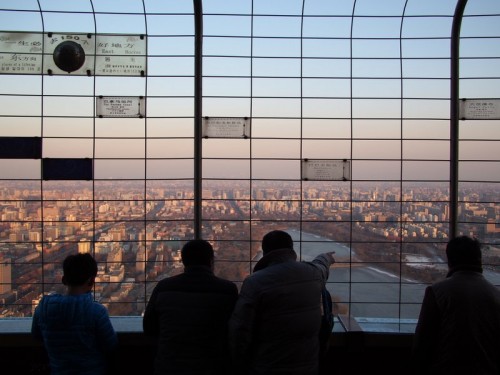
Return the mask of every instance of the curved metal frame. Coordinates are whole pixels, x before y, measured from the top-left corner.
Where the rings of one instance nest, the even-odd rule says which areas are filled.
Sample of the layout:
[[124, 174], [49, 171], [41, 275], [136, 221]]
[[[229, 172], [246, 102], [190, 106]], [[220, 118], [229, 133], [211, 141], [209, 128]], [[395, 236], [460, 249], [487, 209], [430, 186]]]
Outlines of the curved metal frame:
[[458, 176], [459, 154], [458, 150], [459, 146], [459, 58], [460, 32], [463, 15], [467, 0], [458, 0], [453, 19], [451, 37], [451, 46], [450, 63], [451, 61], [450, 78], [450, 211], [449, 238], [453, 238], [457, 236], [458, 228]]

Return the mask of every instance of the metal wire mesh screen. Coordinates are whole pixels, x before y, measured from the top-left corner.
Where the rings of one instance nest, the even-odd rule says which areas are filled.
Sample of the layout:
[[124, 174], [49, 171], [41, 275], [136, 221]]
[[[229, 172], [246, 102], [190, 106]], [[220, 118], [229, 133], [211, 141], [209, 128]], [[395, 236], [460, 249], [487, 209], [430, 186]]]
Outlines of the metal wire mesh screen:
[[[112, 315], [140, 316], [156, 280], [181, 272], [180, 249], [185, 241], [195, 237], [197, 224], [216, 250], [216, 274], [240, 283], [260, 256], [260, 239], [270, 229], [286, 229], [295, 239], [295, 249], [303, 261], [322, 251], [336, 250], [338, 258], [328, 281], [337, 314], [351, 315], [366, 329], [409, 330], [418, 313], [425, 286], [445, 275], [444, 246], [450, 235], [450, 61], [450, 37], [456, 1], [389, 0], [374, 2], [369, 0], [321, 1], [305, 0], [203, 1], [202, 70], [196, 73], [195, 12], [192, 1], [3, 1], [0, 5], [0, 216], [0, 293], [2, 316], [30, 316], [42, 294], [62, 290], [60, 262], [71, 252], [93, 252], [100, 265], [94, 297], [106, 305]], [[485, 246], [483, 255], [487, 277], [500, 285], [499, 185], [500, 5], [493, 0], [468, 0], [460, 34], [460, 96], [463, 100], [459, 125], [458, 232], [478, 237]], [[195, 116], [195, 107], [202, 108], [201, 118]]]

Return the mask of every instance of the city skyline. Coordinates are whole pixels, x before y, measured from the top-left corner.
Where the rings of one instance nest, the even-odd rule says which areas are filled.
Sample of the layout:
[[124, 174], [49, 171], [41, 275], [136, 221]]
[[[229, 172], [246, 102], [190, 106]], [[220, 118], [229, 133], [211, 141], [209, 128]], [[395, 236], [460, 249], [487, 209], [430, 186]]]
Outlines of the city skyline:
[[[282, 2], [241, 1], [229, 6], [218, 1], [205, 1], [203, 88], [203, 116], [251, 118], [251, 139], [205, 139], [202, 146], [205, 178], [271, 178], [300, 179], [300, 161], [306, 159], [351, 159], [353, 180], [447, 180], [449, 176], [449, 40], [454, 1], [445, 1], [423, 18], [413, 17], [430, 4], [388, 0], [375, 9], [368, 1], [339, 1], [335, 10], [326, 3], [314, 1], [296, 2], [287, 2], [285, 15], [277, 11]], [[71, 4], [43, 2], [38, 3], [27, 1], [0, 12], [5, 30], [40, 33], [47, 30], [64, 32], [110, 34], [122, 33], [119, 16], [137, 21], [127, 23], [127, 35], [148, 34], [147, 77], [58, 75], [2, 74], [3, 136], [43, 137], [43, 158], [93, 158], [96, 179], [193, 178], [191, 160], [194, 156], [194, 48], [193, 26], [186, 22], [193, 12], [191, 2], [178, 2], [174, 5], [161, 5], [146, 1], [146, 20], [140, 0], [117, 7], [117, 2], [79, 1]], [[475, 0], [468, 3], [461, 31], [461, 98], [500, 98], [495, 73], [500, 52], [490, 35], [498, 32], [494, 18], [495, 2]], [[468, 120], [460, 122], [460, 176], [465, 181], [482, 181], [500, 173], [498, 163], [477, 163], [484, 160], [496, 160], [500, 136], [490, 120]], [[95, 118], [96, 99], [99, 95], [147, 97], [146, 118]], [[1, 160], [5, 178], [41, 178], [40, 160]], [[18, 27], [23, 17], [33, 17], [29, 27]], [[163, 18], [170, 20], [168, 24], [157, 22]], [[477, 75], [477, 66], [485, 78]], [[93, 8], [98, 18], [91, 18]]]
[[[45, 200], [24, 198], [36, 196], [36, 191], [0, 188], [2, 274], [4, 316], [23, 316], [32, 312], [31, 297], [35, 304], [42, 290], [46, 292], [61, 290], [59, 266], [63, 256], [72, 252], [93, 252], [100, 264], [95, 297], [105, 302], [112, 314], [140, 315], [152, 284], [164, 277], [179, 272], [181, 266], [179, 253], [182, 243], [193, 237], [193, 191], [183, 191], [181, 185], [172, 184], [151, 188], [150, 197], [142, 196], [127, 183], [117, 190], [110, 182], [98, 199], [85, 199], [91, 196], [90, 191], [78, 190], [71, 182], [45, 192]], [[303, 197], [294, 193], [294, 186], [254, 188], [250, 197], [241, 186], [216, 185], [205, 191], [203, 203], [203, 236], [215, 245], [218, 273], [240, 283], [250, 270], [253, 259], [258, 256], [261, 236], [267, 230], [274, 228], [300, 231], [301, 235], [296, 240], [296, 252], [307, 260], [310, 246], [328, 246], [330, 240], [339, 246], [338, 267], [352, 271], [375, 268], [393, 275], [394, 279], [388, 284], [422, 287], [437, 277], [441, 277], [446, 263], [442, 252], [448, 237], [448, 200], [446, 186], [439, 188], [419, 184], [407, 190], [403, 197], [397, 197], [398, 187], [388, 188], [387, 184], [377, 184], [351, 191], [340, 185], [335, 191], [325, 183], [301, 190]], [[500, 250], [497, 204], [480, 202], [491, 198], [493, 191], [474, 188], [476, 196], [466, 196], [460, 208], [460, 232], [479, 237], [484, 244], [484, 266], [498, 283]], [[337, 296], [338, 308], [344, 311], [351, 300], [345, 300], [344, 280], [333, 278], [329, 285]], [[369, 250], [370, 243], [384, 245], [384, 252]], [[301, 238], [312, 234], [319, 235], [313, 242]], [[124, 303], [135, 302], [126, 309]]]
[[[199, 223], [202, 237], [212, 242], [217, 254], [217, 273], [239, 283], [251, 272], [264, 231], [276, 228], [292, 232], [300, 258], [305, 259], [321, 249], [336, 248], [339, 260], [329, 279], [338, 312], [367, 317], [415, 318], [425, 285], [443, 276], [445, 265], [442, 251], [449, 236], [453, 203], [449, 192], [454, 182], [458, 184], [457, 223], [459, 233], [477, 236], [484, 242], [485, 267], [497, 286], [500, 260], [499, 154], [500, 132], [498, 113], [500, 94], [500, 2], [492, 0], [468, 0], [461, 27], [459, 97], [488, 108], [458, 122], [458, 180], [451, 182], [452, 136], [450, 107], [451, 31], [456, 1], [407, 0], [373, 0], [303, 1], [277, 0], [203, 1], [202, 70], [196, 71], [194, 2], [120, 1], [4, 0], [0, 6], [0, 139], [4, 145], [15, 136], [41, 146], [34, 158], [0, 158], [0, 293], [1, 316], [29, 316], [42, 294], [61, 290], [59, 264], [65, 255], [79, 251], [93, 253], [101, 264], [94, 298], [105, 303], [113, 315], [140, 316], [153, 285], [162, 278], [180, 272], [179, 250], [183, 242], [194, 237]], [[50, 160], [89, 159], [90, 173], [80, 173], [86, 180], [64, 181], [48, 176]], [[74, 48], [82, 47], [85, 55], [80, 68], [58, 64], [56, 55], [67, 43]], [[304, 176], [305, 160], [336, 164], [346, 170], [315, 170], [318, 181]], [[237, 123], [237, 131], [218, 128], [208, 137], [203, 126], [212, 119]], [[387, 307], [382, 314], [377, 303]]]

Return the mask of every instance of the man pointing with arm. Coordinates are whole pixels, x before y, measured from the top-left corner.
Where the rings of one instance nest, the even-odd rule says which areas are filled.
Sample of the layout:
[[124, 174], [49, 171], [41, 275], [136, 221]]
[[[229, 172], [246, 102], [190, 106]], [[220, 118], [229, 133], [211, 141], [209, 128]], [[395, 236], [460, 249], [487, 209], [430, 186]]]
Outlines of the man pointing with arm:
[[229, 340], [235, 368], [235, 373], [255, 375], [259, 374], [318, 375], [319, 345], [319, 331], [321, 323], [321, 309], [320, 305], [321, 291], [328, 279], [330, 265], [335, 262], [333, 252], [321, 254], [310, 262], [299, 262], [293, 247], [293, 241], [290, 235], [283, 231], [276, 230], [268, 233], [263, 237], [262, 244], [263, 256], [257, 263], [252, 274], [244, 280], [237, 303], [229, 323]]

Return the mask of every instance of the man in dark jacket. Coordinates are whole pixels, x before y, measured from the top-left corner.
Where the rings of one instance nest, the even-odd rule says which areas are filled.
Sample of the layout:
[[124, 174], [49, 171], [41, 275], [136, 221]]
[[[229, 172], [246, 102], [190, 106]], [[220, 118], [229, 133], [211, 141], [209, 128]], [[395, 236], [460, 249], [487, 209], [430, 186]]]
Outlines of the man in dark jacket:
[[413, 353], [418, 374], [432, 375], [461, 374], [500, 374], [500, 290], [482, 276], [482, 256], [479, 241], [466, 236], [462, 236], [450, 240], [446, 248], [449, 272], [447, 278], [427, 287], [425, 293], [414, 338]]
[[253, 273], [244, 280], [237, 303], [229, 324], [229, 341], [234, 361], [234, 373], [276, 375], [317, 375], [319, 356], [319, 333], [321, 322], [321, 292], [329, 275], [329, 267], [334, 262], [333, 253], [321, 254], [311, 262], [298, 262], [291, 236], [283, 231], [272, 231], [264, 236], [262, 242], [263, 257], [257, 262]]
[[158, 337], [158, 347], [155, 362], [155, 375], [166, 374], [195, 374], [212, 375], [229, 374], [230, 357], [227, 342], [227, 323], [235, 304], [238, 294], [236, 284], [217, 277], [213, 274], [214, 254], [211, 244], [203, 240], [193, 240], [186, 243], [182, 249], [181, 254], [184, 269], [183, 273], [160, 281], [154, 289], [146, 308], [143, 320], [144, 334]]

